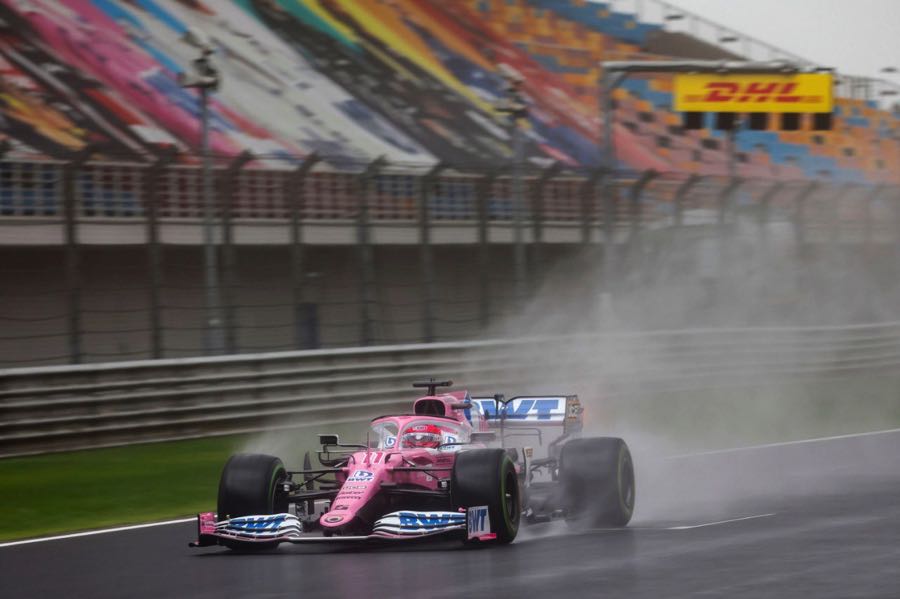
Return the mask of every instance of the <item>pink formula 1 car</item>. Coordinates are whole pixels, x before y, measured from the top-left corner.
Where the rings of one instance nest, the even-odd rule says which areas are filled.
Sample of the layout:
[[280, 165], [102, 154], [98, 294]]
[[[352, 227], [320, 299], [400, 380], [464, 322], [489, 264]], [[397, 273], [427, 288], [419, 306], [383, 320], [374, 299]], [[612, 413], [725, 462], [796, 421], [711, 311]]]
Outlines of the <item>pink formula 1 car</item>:
[[[516, 537], [520, 524], [560, 518], [586, 526], [625, 526], [631, 518], [635, 497], [634, 468], [626, 443], [619, 438], [580, 438], [583, 410], [576, 396], [505, 397], [474, 398], [464, 391], [437, 393], [452, 382], [431, 382], [413, 384], [428, 389], [428, 395], [413, 402], [413, 413], [379, 417], [372, 420], [365, 445], [342, 444], [336, 435], [320, 435], [319, 468], [311, 468], [308, 457], [303, 470], [287, 470], [277, 456], [239, 453], [228, 459], [219, 483], [217, 512], [198, 514], [198, 539], [192, 546], [222, 545], [239, 550], [269, 548], [283, 542], [296, 543], [397, 541], [428, 537], [456, 537], [468, 543], [509, 543]], [[511, 439], [531, 438], [536, 442], [532, 447], [509, 447]], [[557, 435], [545, 445], [545, 438], [555, 430]]]

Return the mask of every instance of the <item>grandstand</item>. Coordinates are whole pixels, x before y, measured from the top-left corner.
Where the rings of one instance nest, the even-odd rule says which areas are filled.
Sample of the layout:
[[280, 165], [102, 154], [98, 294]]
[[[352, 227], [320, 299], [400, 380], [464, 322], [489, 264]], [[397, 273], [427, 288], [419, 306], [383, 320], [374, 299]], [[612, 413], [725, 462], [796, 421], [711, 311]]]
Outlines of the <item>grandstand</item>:
[[[712, 129], [686, 131], [671, 107], [672, 80], [663, 76], [632, 76], [615, 92], [617, 171], [606, 179], [599, 167], [598, 65], [601, 61], [666, 57], [735, 58], [739, 53], [587, 0], [33, 0], [0, 2], [0, 364], [28, 364], [202, 354], [205, 310], [202, 260], [204, 197], [199, 154], [201, 125], [197, 93], [179, 86], [176, 78], [198, 55], [197, 30], [211, 39], [223, 83], [210, 104], [217, 207], [221, 208], [221, 265], [231, 352], [475, 338], [514, 307], [513, 216], [523, 215], [532, 290], [559, 265], [598, 258], [591, 245], [621, 246], [625, 261], [641, 254], [639, 231], [729, 225], [738, 211], [758, 210], [760, 219], [792, 220], [798, 240], [889, 247], [897, 238], [900, 120], [867, 97], [838, 98], [834, 131], [741, 131], [737, 136], [736, 179], [731, 180], [725, 134]], [[525, 132], [526, 197], [515, 198], [510, 124], [496, 111], [509, 70], [521, 74], [530, 110]], [[576, 288], [591, 298], [597, 282], [579, 273]], [[320, 159], [307, 174], [301, 165], [313, 155]]]
[[[318, 154], [360, 160], [383, 156], [394, 163], [445, 161], [461, 165], [509, 157], [508, 133], [492, 107], [503, 93], [498, 67], [505, 64], [525, 76], [531, 110], [528, 154], [531, 160], [588, 166], [596, 163], [598, 61], [657, 56], [660, 51], [724, 58], [736, 55], [611, 9], [608, 3], [579, 0], [367, 0], [240, 0], [229, 2], [144, 0], [124, 3], [101, 0], [37, 0], [28, 3], [6, 2], [0, 5], [3, 28], [0, 57], [3, 74], [2, 132], [13, 155], [65, 157], [90, 144], [107, 156], [138, 155], [171, 143], [185, 151], [198, 147], [199, 127], [195, 94], [176, 85], [175, 73], [188, 68], [197, 51], [186, 41], [191, 28], [202, 29], [214, 40], [225, 84], [213, 105], [213, 151], [227, 156], [248, 150], [271, 159], [255, 166], [278, 166], [276, 159]], [[898, 119], [871, 100], [840, 98], [834, 132], [741, 131], [738, 142], [739, 175], [778, 179], [823, 178], [839, 182], [898, 181]], [[624, 168], [725, 175], [727, 160], [723, 135], [715, 130], [682, 131], [679, 116], [671, 112], [671, 81], [665, 77], [632, 78], [617, 92], [619, 123], [615, 135]]]

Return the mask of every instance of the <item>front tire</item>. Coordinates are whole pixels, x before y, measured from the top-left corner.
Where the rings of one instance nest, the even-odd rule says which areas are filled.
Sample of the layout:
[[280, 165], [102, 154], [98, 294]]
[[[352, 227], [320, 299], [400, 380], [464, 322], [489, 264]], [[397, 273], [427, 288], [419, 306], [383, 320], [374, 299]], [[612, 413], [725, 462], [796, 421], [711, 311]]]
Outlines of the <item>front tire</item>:
[[[281, 460], [273, 456], [261, 454], [234, 454], [226, 463], [221, 474], [218, 492], [217, 513], [217, 520], [220, 521], [241, 516], [274, 514], [288, 512], [287, 497], [281, 490], [281, 484], [287, 477], [285, 468]], [[272, 548], [278, 543], [236, 543], [222, 541], [227, 547], [242, 551], [249, 551]]]
[[498, 542], [504, 544], [512, 542], [517, 534], [522, 510], [518, 479], [514, 464], [504, 449], [477, 449], [461, 452], [457, 455], [452, 472], [451, 487], [451, 495], [454, 506], [464, 508], [487, 505], [492, 529], [496, 533]]
[[563, 446], [560, 458], [560, 480], [563, 487], [564, 506], [567, 522], [577, 526], [604, 527], [622, 527], [628, 524], [633, 514], [635, 495], [635, 482], [633, 462], [628, 447], [621, 438], [601, 438], [574, 439]]

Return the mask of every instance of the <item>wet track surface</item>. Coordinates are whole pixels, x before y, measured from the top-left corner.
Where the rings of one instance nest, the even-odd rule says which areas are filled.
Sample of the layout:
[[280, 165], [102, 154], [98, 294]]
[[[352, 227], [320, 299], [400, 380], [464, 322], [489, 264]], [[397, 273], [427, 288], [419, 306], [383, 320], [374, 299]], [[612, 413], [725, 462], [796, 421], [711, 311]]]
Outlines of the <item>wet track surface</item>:
[[211, 597], [523, 597], [569, 596], [640, 597], [900, 597], [900, 433], [873, 436], [661, 460], [645, 465], [640, 510], [629, 529], [570, 532], [562, 522], [526, 528], [511, 547], [465, 550], [452, 543], [371, 550], [286, 546], [268, 554], [240, 555], [218, 548], [191, 550], [187, 546], [195, 531], [189, 523], [0, 548], [0, 597]]

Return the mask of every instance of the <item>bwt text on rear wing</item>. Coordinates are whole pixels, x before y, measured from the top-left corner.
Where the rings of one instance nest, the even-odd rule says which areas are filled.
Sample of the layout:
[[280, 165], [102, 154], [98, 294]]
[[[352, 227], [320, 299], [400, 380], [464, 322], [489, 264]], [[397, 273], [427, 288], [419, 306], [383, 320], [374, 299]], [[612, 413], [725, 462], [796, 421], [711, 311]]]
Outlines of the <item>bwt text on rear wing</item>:
[[545, 425], [563, 426], [565, 433], [581, 431], [583, 419], [583, 409], [577, 395], [543, 396], [518, 396], [506, 400], [501, 394], [490, 397], [475, 397], [471, 400], [480, 405], [486, 419], [491, 426], [498, 426], [502, 423], [505, 426], [528, 425], [526, 426]]

